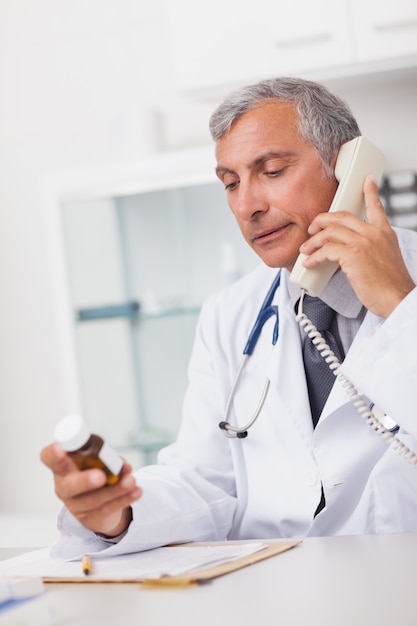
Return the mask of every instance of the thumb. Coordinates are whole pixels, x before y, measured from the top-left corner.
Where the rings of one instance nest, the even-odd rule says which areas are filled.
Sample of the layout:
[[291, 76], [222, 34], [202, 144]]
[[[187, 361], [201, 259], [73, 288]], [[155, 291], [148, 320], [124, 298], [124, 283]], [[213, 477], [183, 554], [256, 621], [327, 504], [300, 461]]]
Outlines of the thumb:
[[385, 210], [380, 198], [378, 184], [376, 178], [372, 175], [368, 175], [365, 180], [363, 188], [365, 201], [367, 222], [372, 225], [382, 227], [390, 224], [386, 215]]
[[41, 460], [55, 474], [63, 476], [75, 471], [77, 469], [74, 463], [59, 443], [55, 442], [42, 449], [40, 456]]

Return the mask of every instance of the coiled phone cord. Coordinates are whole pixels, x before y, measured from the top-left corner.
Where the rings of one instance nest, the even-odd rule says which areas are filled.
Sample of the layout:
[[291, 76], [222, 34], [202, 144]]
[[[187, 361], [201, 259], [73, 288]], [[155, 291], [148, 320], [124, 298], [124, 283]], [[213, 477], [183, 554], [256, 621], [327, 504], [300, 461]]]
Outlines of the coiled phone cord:
[[330, 369], [340, 382], [360, 415], [374, 431], [380, 435], [386, 442], [390, 446], [414, 467], [417, 468], [417, 455], [404, 444], [400, 440], [395, 434], [385, 427], [355, 388], [353, 384], [340, 372], [338, 371], [341, 364], [320, 333], [314, 325], [302, 311], [303, 300], [305, 293], [303, 290], [299, 303], [296, 319], [302, 329], [312, 341], [315, 346], [328, 365]]

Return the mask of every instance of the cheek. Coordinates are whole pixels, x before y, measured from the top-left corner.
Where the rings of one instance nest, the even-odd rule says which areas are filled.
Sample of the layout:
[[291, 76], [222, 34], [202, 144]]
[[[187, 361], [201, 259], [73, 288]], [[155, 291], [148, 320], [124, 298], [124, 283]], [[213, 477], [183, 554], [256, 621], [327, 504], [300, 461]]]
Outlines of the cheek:
[[305, 209], [302, 215], [302, 219], [304, 228], [307, 229], [310, 224], [319, 213], [327, 212], [330, 207], [337, 188], [337, 182], [332, 180], [327, 180], [313, 186], [309, 190], [305, 189], [306, 194], [303, 194], [305, 199]]
[[321, 209], [317, 212], [322, 212], [327, 211], [330, 207], [332, 201], [336, 192], [338, 186], [338, 182], [333, 178], [331, 179], [328, 178], [320, 180], [315, 191], [316, 196], [318, 199], [317, 206]]

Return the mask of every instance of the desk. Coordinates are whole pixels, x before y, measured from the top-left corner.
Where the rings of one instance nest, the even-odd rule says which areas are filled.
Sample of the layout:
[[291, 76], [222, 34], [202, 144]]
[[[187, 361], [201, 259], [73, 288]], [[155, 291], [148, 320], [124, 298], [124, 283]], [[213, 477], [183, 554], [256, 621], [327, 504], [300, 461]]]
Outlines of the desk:
[[113, 626], [120, 623], [126, 626], [166, 626], [178, 624], [182, 626], [253, 626], [394, 626], [417, 626], [416, 564], [417, 560], [417, 534], [308, 538], [289, 551], [200, 586], [182, 589], [150, 590], [134, 585], [48, 585], [47, 593], [54, 594], [62, 607], [66, 626]]

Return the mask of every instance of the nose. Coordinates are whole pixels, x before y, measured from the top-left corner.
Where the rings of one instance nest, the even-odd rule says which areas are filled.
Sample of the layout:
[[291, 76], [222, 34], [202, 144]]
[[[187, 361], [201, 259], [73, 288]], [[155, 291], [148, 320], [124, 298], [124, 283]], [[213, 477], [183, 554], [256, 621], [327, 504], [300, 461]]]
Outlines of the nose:
[[237, 197], [234, 198], [231, 207], [233, 212], [238, 219], [245, 220], [251, 220], [258, 215], [267, 211], [269, 205], [260, 186], [249, 181], [245, 182], [241, 180], [239, 186]]

